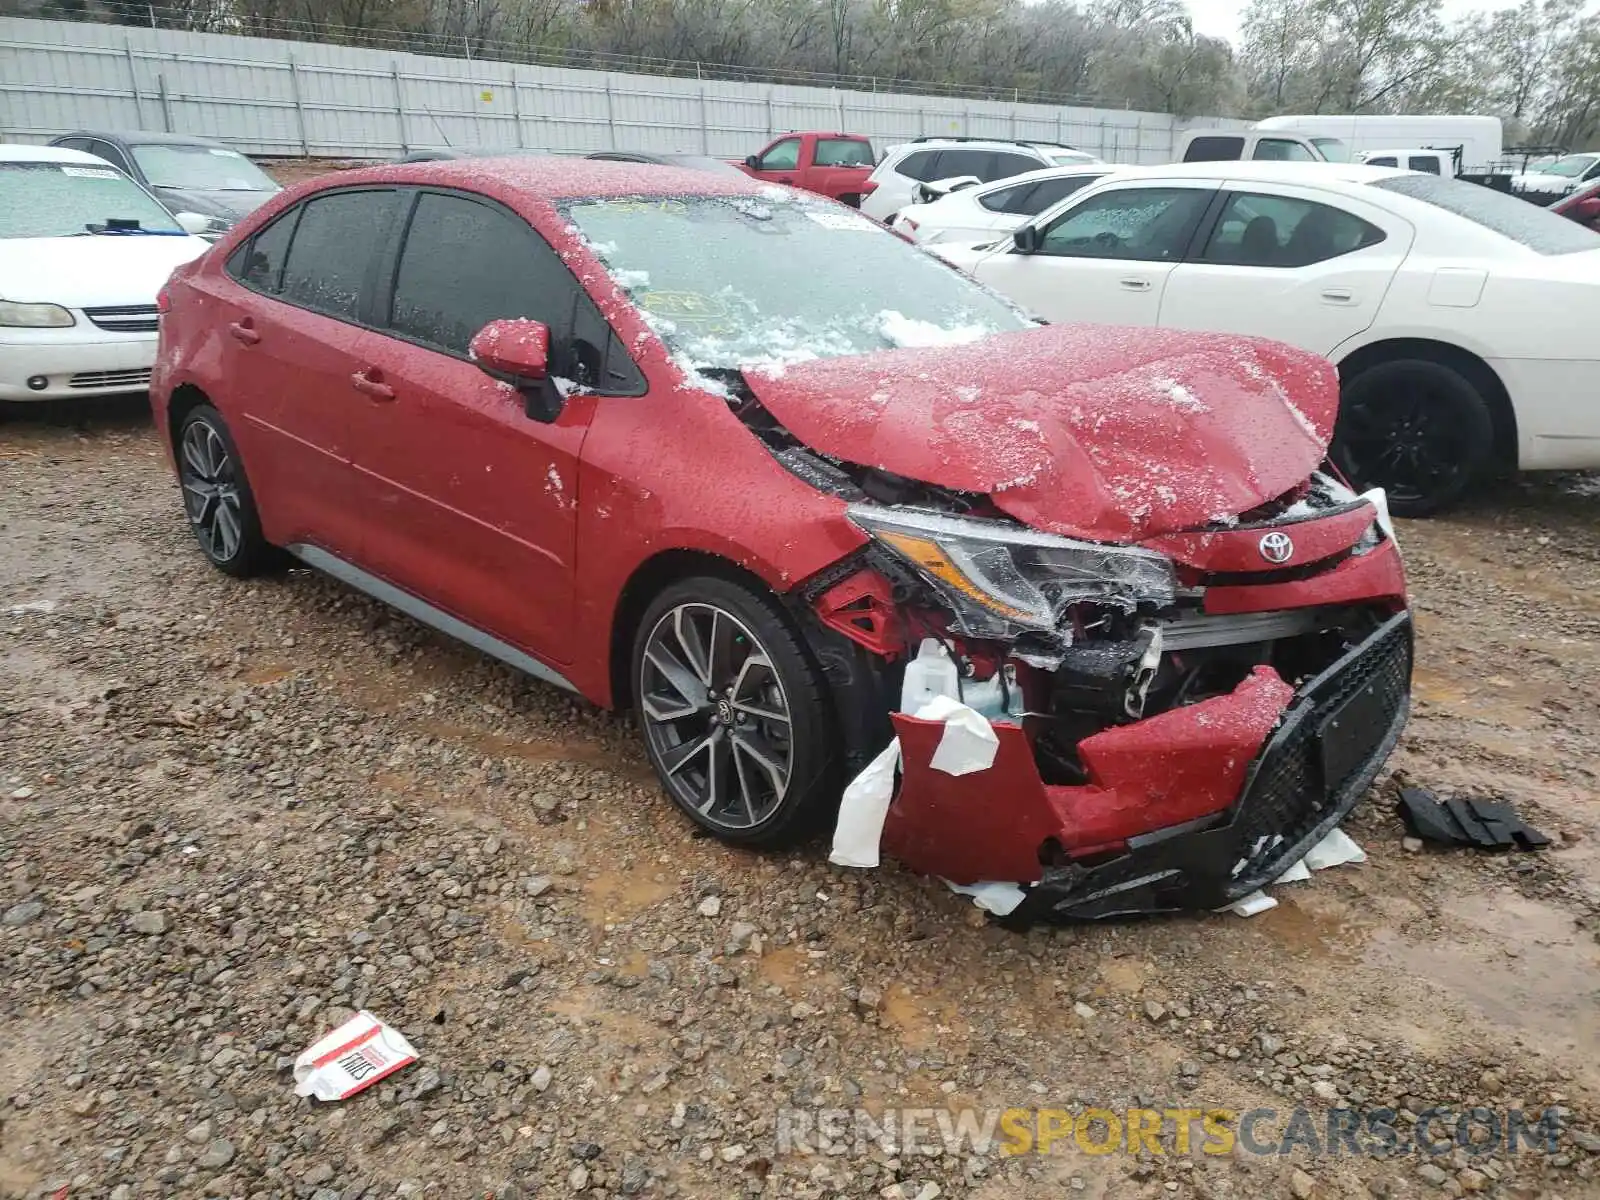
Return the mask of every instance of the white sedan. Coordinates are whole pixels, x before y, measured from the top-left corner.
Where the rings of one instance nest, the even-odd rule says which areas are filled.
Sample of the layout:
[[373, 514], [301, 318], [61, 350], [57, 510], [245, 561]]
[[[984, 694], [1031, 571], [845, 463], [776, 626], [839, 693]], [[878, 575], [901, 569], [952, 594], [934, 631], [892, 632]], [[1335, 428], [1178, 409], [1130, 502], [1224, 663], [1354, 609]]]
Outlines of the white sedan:
[[37, 401], [143, 391], [148, 387], [157, 341], [157, 294], [174, 268], [199, 256], [210, 248], [137, 183], [101, 159], [73, 149], [0, 144], [0, 402]]
[[1040, 169], [992, 183], [952, 191], [929, 202], [906, 205], [891, 220], [892, 227], [903, 232], [920, 244], [991, 241], [1008, 235], [1028, 219], [1057, 204], [1071, 194], [1117, 169], [1107, 163], [1087, 164]]
[[1338, 365], [1344, 390], [1332, 457], [1357, 485], [1385, 487], [1396, 513], [1421, 516], [1454, 502], [1476, 479], [1498, 469], [1600, 468], [1600, 341], [1592, 327], [1600, 308], [1600, 234], [1501, 192], [1427, 174], [1358, 165], [1226, 162], [1147, 168], [1134, 177], [1109, 176], [1017, 229], [1010, 240], [991, 246], [934, 245], [933, 251], [1047, 320], [1232, 332], [1276, 339], [1322, 354]]

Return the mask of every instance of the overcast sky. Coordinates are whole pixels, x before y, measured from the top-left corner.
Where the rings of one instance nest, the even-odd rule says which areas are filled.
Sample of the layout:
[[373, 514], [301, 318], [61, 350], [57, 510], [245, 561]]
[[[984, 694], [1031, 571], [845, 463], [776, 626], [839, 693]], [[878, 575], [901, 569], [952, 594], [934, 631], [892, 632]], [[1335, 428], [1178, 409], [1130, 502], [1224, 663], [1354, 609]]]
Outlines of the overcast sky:
[[[1186, 0], [1196, 31], [1207, 35], [1225, 37], [1237, 47], [1240, 17], [1245, 7], [1243, 0]], [[1469, 13], [1501, 6], [1485, 3], [1481, 0], [1443, 0], [1442, 13], [1447, 20], [1453, 20]]]

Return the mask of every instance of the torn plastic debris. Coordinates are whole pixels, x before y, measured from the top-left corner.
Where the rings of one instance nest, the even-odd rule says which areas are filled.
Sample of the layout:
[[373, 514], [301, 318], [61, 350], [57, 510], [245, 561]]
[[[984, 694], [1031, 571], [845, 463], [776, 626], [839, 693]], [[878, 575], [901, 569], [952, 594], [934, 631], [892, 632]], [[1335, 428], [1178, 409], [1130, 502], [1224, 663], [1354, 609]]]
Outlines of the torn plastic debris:
[[1016, 883], [988, 881], [969, 885], [957, 885], [946, 879], [942, 881], [955, 893], [972, 897], [976, 907], [1002, 917], [1010, 914], [1025, 899], [1026, 891]]
[[1403, 788], [1400, 793], [1398, 811], [1409, 832], [1423, 840], [1446, 845], [1465, 845], [1484, 850], [1503, 850], [1515, 847], [1522, 850], [1541, 849], [1549, 844], [1549, 838], [1520, 819], [1509, 804], [1459, 796], [1442, 802], [1423, 788]]
[[[1317, 843], [1299, 860], [1284, 871], [1273, 881], [1274, 885], [1309, 880], [1313, 871], [1347, 864], [1364, 863], [1368, 857], [1357, 843], [1339, 828], [1334, 828]], [[1259, 890], [1215, 911], [1228, 912], [1245, 917], [1253, 916], [1277, 906], [1278, 900]], [[1258, 840], [1255, 851], [1259, 851], [1266, 839]], [[1281, 835], [1274, 840], [1274, 844], [1282, 839]]]
[[419, 1059], [418, 1053], [404, 1036], [368, 1011], [362, 1010], [349, 1020], [317, 1041], [297, 1058], [293, 1070], [296, 1095], [326, 1101], [344, 1100]]
[[[1000, 743], [988, 719], [958, 699], [959, 674], [944, 645], [931, 638], [923, 641], [916, 659], [908, 664], [902, 690], [902, 711], [913, 713], [918, 719], [944, 722], [945, 728], [929, 766], [957, 777], [991, 768]], [[841, 866], [871, 868], [879, 866], [881, 835], [893, 794], [900, 757], [899, 739], [893, 739], [849, 784], [842, 797], [829, 861]]]

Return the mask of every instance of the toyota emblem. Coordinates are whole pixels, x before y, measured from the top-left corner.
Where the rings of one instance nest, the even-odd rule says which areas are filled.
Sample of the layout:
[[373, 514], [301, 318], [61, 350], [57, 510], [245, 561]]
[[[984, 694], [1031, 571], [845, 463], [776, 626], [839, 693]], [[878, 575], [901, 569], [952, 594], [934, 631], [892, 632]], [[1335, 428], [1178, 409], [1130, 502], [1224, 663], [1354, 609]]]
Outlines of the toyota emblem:
[[1279, 565], [1286, 563], [1294, 554], [1294, 545], [1292, 539], [1286, 533], [1275, 531], [1265, 534], [1260, 540], [1258, 548], [1263, 559], [1272, 564]]

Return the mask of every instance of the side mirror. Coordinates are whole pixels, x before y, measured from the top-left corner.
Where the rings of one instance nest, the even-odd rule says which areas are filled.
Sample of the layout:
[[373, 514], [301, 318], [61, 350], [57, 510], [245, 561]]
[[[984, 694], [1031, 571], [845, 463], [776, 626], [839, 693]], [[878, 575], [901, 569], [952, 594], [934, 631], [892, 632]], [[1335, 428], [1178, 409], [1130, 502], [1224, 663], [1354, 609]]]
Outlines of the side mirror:
[[1012, 235], [1012, 239], [1017, 252], [1024, 254], [1032, 254], [1037, 251], [1042, 240], [1042, 236], [1038, 228], [1032, 225], [1024, 225], [1015, 230]]
[[176, 213], [176, 221], [185, 232], [192, 235], [201, 235], [209, 231], [211, 224], [211, 218], [202, 214], [189, 211]]
[[1584, 198], [1574, 206], [1574, 216], [1581, 222], [1590, 222], [1600, 217], [1600, 196]]
[[548, 373], [549, 359], [549, 330], [543, 323], [529, 319], [500, 319], [485, 325], [469, 344], [469, 355], [479, 367], [492, 377], [516, 386], [523, 395], [528, 417], [547, 423], [554, 421], [563, 408], [563, 397]]
[[753, 170], [760, 168], [760, 160], [759, 156], [753, 154], [745, 157], [744, 164], [749, 168]]

